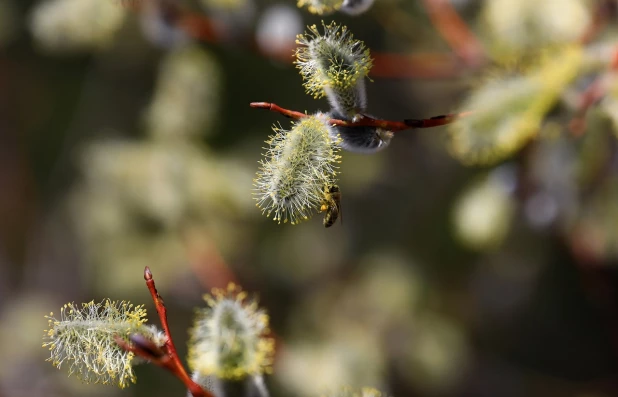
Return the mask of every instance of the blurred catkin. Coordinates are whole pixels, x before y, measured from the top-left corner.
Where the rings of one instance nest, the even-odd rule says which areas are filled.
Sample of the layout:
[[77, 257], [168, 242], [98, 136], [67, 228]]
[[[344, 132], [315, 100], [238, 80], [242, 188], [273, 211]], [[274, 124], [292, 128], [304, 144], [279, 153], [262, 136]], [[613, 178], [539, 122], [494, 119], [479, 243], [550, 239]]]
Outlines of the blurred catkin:
[[30, 20], [30, 27], [37, 45], [44, 50], [51, 52], [69, 52], [89, 50], [93, 51], [103, 49], [109, 46], [122, 25], [128, 10], [118, 2], [107, 0], [46, 0], [38, 3], [32, 12]]
[[188, 360], [190, 367], [202, 377], [213, 375], [220, 379], [239, 380], [252, 376], [268, 373], [271, 368], [274, 351], [274, 340], [266, 336], [269, 331], [268, 326], [268, 316], [263, 310], [259, 309], [255, 301], [247, 301], [247, 294], [233, 284], [229, 284], [226, 290], [214, 289], [211, 295], [205, 295], [204, 298], [208, 306], [197, 311], [194, 325], [191, 331]]
[[149, 134], [156, 139], [180, 139], [195, 138], [212, 134], [213, 126], [219, 107], [221, 92], [220, 88], [221, 72], [217, 63], [207, 51], [198, 46], [186, 46], [172, 51], [167, 54], [160, 67], [158, 79], [153, 99], [147, 111], [147, 125]]
[[308, 11], [314, 14], [323, 15], [327, 15], [332, 13], [336, 11], [342, 7], [343, 0], [298, 0], [297, 7], [307, 7]]
[[569, 46], [546, 55], [538, 67], [529, 71], [489, 77], [485, 83], [472, 91], [466, 100], [460, 105], [459, 112], [473, 110], [472, 114], [455, 122], [449, 126], [450, 140], [450, 148], [455, 157], [467, 164], [491, 164], [504, 159], [516, 152], [537, 135], [543, 121], [569, 83], [577, 76], [582, 59], [582, 49], [577, 46]]
[[521, 56], [530, 52], [536, 53], [541, 49], [573, 43], [581, 36], [590, 24], [591, 15], [584, 0], [491, 0], [483, 2], [484, 7], [482, 13], [493, 53], [495, 57], [508, 59], [513, 56]]
[[458, 199], [453, 213], [455, 234], [461, 242], [468, 247], [477, 250], [489, 250], [498, 248], [505, 238], [510, 228], [515, 209], [515, 203], [504, 183], [495, 174], [473, 182]]

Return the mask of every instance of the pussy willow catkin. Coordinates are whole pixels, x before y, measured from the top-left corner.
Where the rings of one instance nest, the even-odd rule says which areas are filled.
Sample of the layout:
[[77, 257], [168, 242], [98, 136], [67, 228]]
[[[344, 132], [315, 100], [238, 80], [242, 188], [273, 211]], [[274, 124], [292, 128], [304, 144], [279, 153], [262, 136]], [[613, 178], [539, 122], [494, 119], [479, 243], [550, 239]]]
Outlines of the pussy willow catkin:
[[367, 105], [365, 79], [372, 66], [372, 61], [363, 42], [355, 39], [345, 26], [341, 26], [332, 22], [327, 25], [323, 23], [324, 35], [320, 34], [315, 24], [310, 26], [308, 32], [297, 37], [297, 42], [300, 46], [296, 52], [296, 64], [304, 81], [305, 91], [316, 98], [327, 96], [332, 108], [348, 118], [353, 118], [357, 113], [365, 111]]
[[336, 184], [337, 166], [340, 160], [338, 145], [340, 141], [336, 135], [331, 133], [327, 115], [319, 113], [296, 122], [290, 131], [274, 127], [275, 134], [266, 141], [269, 146], [260, 165], [254, 184], [255, 188], [254, 196], [257, 201], [257, 206], [269, 217], [274, 214], [273, 221], [295, 224], [308, 219], [319, 206], [323, 198], [323, 186]]
[[146, 312], [142, 305], [137, 306], [125, 301], [113, 301], [106, 299], [99, 303], [93, 301], [79, 305], [72, 303], [65, 304], [61, 310], [59, 319], [54, 318], [52, 313], [47, 317], [49, 328], [45, 334], [43, 346], [48, 348], [50, 352], [49, 360], [55, 367], [67, 366], [70, 374], [74, 374], [85, 383], [112, 384], [125, 388], [136, 380], [132, 367], [133, 353], [124, 350], [114, 341], [115, 334], [126, 340], [131, 335], [139, 335], [160, 347], [165, 341], [155, 328], [144, 325], [146, 318]]
[[213, 375], [220, 379], [240, 380], [248, 376], [259, 375], [270, 372], [274, 350], [274, 340], [266, 336], [269, 332], [268, 327], [269, 316], [259, 308], [256, 302], [247, 298], [247, 294], [234, 284], [229, 284], [227, 289], [214, 289], [211, 295], [204, 296], [207, 306], [196, 313], [195, 324], [191, 331], [191, 338], [189, 344], [189, 364], [194, 371], [194, 378], [203, 383], [211, 383], [204, 377]]

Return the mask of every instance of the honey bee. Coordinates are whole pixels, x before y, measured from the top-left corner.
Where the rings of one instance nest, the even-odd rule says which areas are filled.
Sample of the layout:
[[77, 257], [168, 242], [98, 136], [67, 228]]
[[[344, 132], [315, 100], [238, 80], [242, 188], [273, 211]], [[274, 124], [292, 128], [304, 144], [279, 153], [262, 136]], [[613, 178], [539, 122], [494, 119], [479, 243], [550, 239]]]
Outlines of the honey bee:
[[324, 195], [322, 203], [320, 210], [322, 212], [326, 211], [323, 221], [323, 225], [327, 228], [332, 226], [337, 220], [342, 213], [341, 208], [341, 193], [339, 188], [337, 185], [333, 185], [329, 186], [327, 184], [324, 188]]

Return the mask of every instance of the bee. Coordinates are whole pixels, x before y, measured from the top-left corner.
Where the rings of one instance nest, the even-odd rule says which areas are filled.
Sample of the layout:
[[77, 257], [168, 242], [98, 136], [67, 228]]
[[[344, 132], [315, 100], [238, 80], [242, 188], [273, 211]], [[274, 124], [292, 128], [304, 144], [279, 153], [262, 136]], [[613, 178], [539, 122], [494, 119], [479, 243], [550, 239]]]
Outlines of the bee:
[[322, 212], [326, 211], [323, 221], [323, 225], [327, 228], [332, 226], [337, 220], [342, 213], [341, 208], [341, 193], [339, 187], [336, 185], [330, 185], [332, 186], [324, 185], [324, 195], [322, 203], [320, 210]]

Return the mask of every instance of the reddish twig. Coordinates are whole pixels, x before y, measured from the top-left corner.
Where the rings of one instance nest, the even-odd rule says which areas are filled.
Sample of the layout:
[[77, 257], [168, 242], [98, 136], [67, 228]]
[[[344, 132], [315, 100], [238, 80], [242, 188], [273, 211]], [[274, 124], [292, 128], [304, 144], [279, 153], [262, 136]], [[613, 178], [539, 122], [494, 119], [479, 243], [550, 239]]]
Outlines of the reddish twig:
[[616, 5], [615, 0], [599, 0], [593, 14], [591, 22], [578, 41], [579, 44], [584, 45], [592, 41], [607, 24], [612, 16], [616, 13]]
[[[396, 121], [377, 119], [369, 116], [363, 115], [358, 119], [354, 121], [350, 121], [337, 119], [329, 119], [328, 123], [334, 126], [345, 127], [373, 127], [380, 128], [395, 132], [411, 129], [428, 128], [449, 124], [458, 119], [469, 115], [473, 112], [464, 112], [462, 113], [437, 116], [427, 119], [406, 119], [402, 121]], [[251, 102], [250, 107], [264, 109], [279, 113], [285, 116], [297, 120], [310, 116], [308, 114], [283, 108], [273, 103], [265, 102]]]
[[149, 266], [144, 269], [144, 277], [153, 300], [166, 336], [166, 343], [160, 348], [150, 341], [138, 335], [130, 335], [130, 343], [119, 336], [115, 335], [115, 341], [121, 348], [157, 365], [168, 370], [183, 382], [191, 394], [195, 397], [216, 397], [211, 393], [204, 389], [190, 378], [180, 360], [172, 339], [167, 319], [166, 309], [162, 297], [158, 294]]
[[432, 22], [445, 40], [453, 50], [467, 65], [476, 66], [483, 63], [486, 58], [483, 46], [470, 29], [466, 23], [458, 14], [448, 0], [423, 0], [425, 7]]
[[373, 66], [370, 72], [370, 76], [376, 78], [412, 78], [437, 79], [450, 78], [460, 76], [467, 70], [463, 68], [461, 60], [452, 54], [434, 54], [430, 53], [408, 54], [378, 53], [372, 54], [373, 60]]
[[575, 115], [570, 122], [569, 125], [571, 132], [574, 136], [580, 136], [586, 131], [586, 115], [590, 107], [597, 103], [607, 94], [607, 90], [611, 80], [618, 77], [618, 47], [616, 47], [613, 53], [608, 70], [598, 76], [594, 80], [579, 97], [579, 101]]
[[230, 268], [210, 237], [206, 232], [200, 230], [196, 231], [191, 230], [185, 234], [185, 240], [190, 266], [194, 276], [197, 279], [204, 289], [209, 290], [213, 288], [225, 288], [229, 283], [239, 284], [238, 278]]
[[159, 316], [162, 326], [167, 338], [165, 345], [166, 355], [169, 359], [170, 363], [165, 366], [183, 382], [194, 397], [215, 397], [211, 393], [205, 390], [191, 379], [180, 360], [173, 342], [167, 319], [167, 311], [163, 300], [157, 291], [153, 277], [149, 267], [145, 267], [144, 273], [144, 277]]

